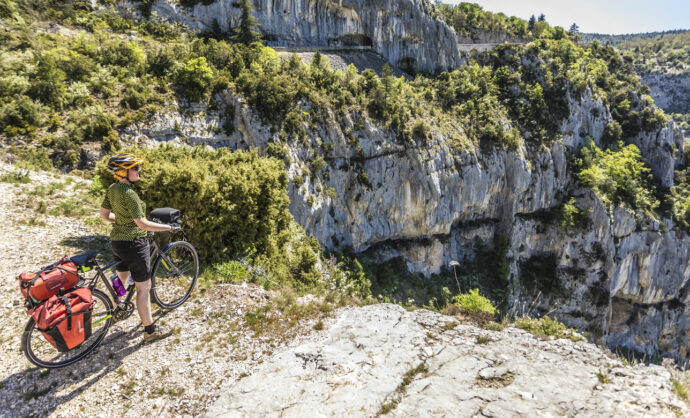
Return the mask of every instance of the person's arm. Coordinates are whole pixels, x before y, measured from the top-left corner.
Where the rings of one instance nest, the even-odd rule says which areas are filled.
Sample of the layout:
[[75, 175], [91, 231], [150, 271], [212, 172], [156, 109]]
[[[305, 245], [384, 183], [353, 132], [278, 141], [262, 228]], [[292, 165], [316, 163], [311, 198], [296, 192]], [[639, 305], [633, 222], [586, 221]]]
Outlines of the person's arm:
[[158, 223], [148, 220], [144, 217], [134, 219], [135, 224], [142, 230], [154, 232], [170, 231], [174, 230], [172, 225]]
[[113, 223], [115, 220], [115, 216], [112, 212], [111, 210], [101, 207], [100, 210], [100, 218], [106, 221], [106, 222]]

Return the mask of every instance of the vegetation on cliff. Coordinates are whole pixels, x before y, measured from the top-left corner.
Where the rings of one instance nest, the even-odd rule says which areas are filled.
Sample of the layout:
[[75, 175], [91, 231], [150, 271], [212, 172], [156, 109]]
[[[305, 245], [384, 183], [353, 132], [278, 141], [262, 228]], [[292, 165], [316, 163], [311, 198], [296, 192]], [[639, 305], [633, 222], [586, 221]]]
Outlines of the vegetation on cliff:
[[462, 2], [456, 5], [445, 4], [437, 1], [432, 9], [432, 13], [446, 21], [460, 35], [478, 37], [477, 31], [488, 33], [503, 34], [515, 39], [531, 40], [541, 38], [553, 38], [558, 39], [567, 35], [562, 27], [551, 27], [545, 20], [542, 15], [539, 20], [533, 18], [529, 21], [513, 16], [509, 17], [502, 13], [493, 13], [485, 10], [479, 5], [474, 3]]

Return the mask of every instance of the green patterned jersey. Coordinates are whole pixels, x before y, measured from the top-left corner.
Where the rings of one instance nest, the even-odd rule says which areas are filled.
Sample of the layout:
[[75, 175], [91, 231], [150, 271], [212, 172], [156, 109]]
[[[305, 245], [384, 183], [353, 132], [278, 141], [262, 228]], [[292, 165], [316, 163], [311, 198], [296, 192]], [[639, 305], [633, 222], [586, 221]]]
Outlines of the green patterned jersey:
[[130, 184], [122, 183], [114, 183], [109, 188], [106, 193], [104, 200], [101, 206], [105, 209], [111, 210], [115, 215], [115, 221], [110, 236], [113, 241], [132, 241], [138, 238], [147, 236], [147, 232], [141, 229], [135, 224], [134, 219], [145, 217], [145, 204], [139, 197]]

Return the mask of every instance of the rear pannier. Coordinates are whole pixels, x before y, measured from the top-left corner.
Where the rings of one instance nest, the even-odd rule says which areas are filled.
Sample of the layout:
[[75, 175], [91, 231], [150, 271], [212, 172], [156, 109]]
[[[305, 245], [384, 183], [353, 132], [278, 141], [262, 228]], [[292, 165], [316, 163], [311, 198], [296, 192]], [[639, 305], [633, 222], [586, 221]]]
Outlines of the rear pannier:
[[61, 352], [67, 351], [79, 345], [91, 336], [91, 315], [93, 307], [93, 300], [91, 290], [87, 287], [82, 287], [62, 295], [54, 295], [33, 310], [32, 317], [45, 339]]
[[58, 262], [49, 266], [45, 267], [38, 273], [23, 273], [19, 275], [20, 285], [20, 289], [25, 299], [32, 298], [31, 302], [36, 303], [46, 300], [53, 296], [70, 289], [77, 285], [79, 278], [76, 265], [66, 257]]

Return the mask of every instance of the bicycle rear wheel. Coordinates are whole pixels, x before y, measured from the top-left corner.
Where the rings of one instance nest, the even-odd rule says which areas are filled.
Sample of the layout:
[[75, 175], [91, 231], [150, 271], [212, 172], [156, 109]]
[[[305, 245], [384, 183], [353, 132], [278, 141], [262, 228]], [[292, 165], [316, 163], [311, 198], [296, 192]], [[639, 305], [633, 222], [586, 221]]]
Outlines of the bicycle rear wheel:
[[113, 305], [107, 295], [100, 290], [92, 289], [93, 307], [91, 317], [91, 324], [92, 332], [91, 336], [78, 346], [66, 352], [60, 352], [43, 337], [40, 330], [36, 328], [34, 320], [30, 318], [24, 330], [21, 342], [21, 349], [31, 363], [39, 367], [48, 368], [58, 368], [72, 364], [83, 358], [97, 347], [103, 340], [112, 322]]
[[179, 306], [187, 300], [192, 292], [197, 279], [199, 268], [198, 256], [193, 246], [186, 241], [178, 241], [168, 245], [157, 258], [154, 264], [151, 277], [152, 285], [151, 293], [153, 301], [162, 308], [173, 309]]

